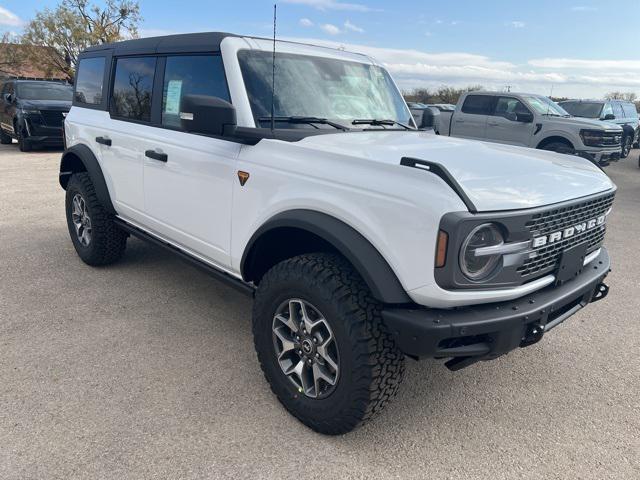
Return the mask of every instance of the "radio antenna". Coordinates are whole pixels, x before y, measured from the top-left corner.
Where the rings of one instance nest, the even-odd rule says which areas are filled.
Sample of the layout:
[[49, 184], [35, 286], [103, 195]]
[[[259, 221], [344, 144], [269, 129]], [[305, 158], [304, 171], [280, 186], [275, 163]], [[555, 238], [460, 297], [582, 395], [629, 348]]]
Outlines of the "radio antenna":
[[554, 85], [552, 84], [551, 86], [549, 98], [549, 102], [547, 105], [547, 114], [545, 115], [549, 116], [550, 108], [550, 102], [552, 102], [553, 93]]
[[272, 84], [271, 107], [271, 130], [273, 134], [275, 127], [275, 73], [276, 65], [275, 67], [276, 51], [276, 30], [277, 10], [277, 6], [278, 5], [274, 4], [273, 23], [273, 42], [272, 65]]

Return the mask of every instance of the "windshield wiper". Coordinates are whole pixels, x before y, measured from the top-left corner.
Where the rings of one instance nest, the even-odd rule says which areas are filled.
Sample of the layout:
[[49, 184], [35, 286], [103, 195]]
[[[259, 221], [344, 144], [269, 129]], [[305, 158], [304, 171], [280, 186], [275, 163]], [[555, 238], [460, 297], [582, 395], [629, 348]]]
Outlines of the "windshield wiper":
[[[335, 122], [333, 122], [325, 118], [316, 117], [310, 116], [277, 116], [272, 118], [274, 122], [281, 122], [295, 124], [309, 124], [313, 126], [317, 129], [318, 127], [313, 124], [319, 124], [328, 125], [340, 130], [347, 131], [350, 129], [345, 126]], [[264, 122], [271, 121], [272, 117], [268, 116], [266, 117], [261, 117], [258, 119], [260, 122]]]
[[394, 120], [388, 119], [357, 119], [352, 122], [353, 125], [361, 125], [363, 124], [375, 126], [392, 126], [397, 125], [402, 127], [407, 130], [414, 130], [413, 128], [403, 123]]

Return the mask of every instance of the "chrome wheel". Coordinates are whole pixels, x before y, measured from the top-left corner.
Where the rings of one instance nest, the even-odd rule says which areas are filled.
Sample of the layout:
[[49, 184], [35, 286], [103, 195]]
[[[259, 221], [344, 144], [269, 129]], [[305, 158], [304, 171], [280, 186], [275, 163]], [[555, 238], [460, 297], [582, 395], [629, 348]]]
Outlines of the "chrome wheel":
[[78, 240], [83, 246], [88, 246], [91, 241], [91, 222], [86, 203], [81, 194], [77, 193], [73, 198], [72, 203], [72, 222], [73, 222]]
[[274, 317], [272, 327], [273, 340], [278, 363], [282, 371], [296, 387], [298, 391], [311, 398], [320, 398], [328, 396], [335, 388], [339, 375], [339, 359], [337, 345], [330, 326], [319, 310], [309, 303], [300, 299], [289, 299], [281, 304]]

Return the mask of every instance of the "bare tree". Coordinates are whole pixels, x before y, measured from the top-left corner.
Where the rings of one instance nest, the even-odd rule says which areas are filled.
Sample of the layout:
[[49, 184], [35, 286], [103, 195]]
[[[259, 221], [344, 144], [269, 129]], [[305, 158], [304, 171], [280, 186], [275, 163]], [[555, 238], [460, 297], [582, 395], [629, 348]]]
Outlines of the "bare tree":
[[141, 19], [138, 2], [134, 0], [107, 0], [102, 8], [86, 0], [63, 0], [54, 10], [46, 8], [38, 12], [25, 28], [21, 42], [28, 47], [50, 47], [49, 49], [29, 48], [29, 60], [39, 62], [44, 67], [63, 72], [71, 81], [75, 70], [79, 53], [89, 46], [117, 41], [137, 37], [137, 26]]
[[605, 98], [609, 100], [623, 100], [633, 102], [635, 102], [638, 98], [637, 94], [633, 92], [626, 92], [615, 91], [606, 93]]
[[20, 48], [15, 43], [17, 39], [8, 32], [4, 32], [0, 37], [0, 44], [2, 44], [2, 50], [0, 53], [0, 77], [12, 75], [20, 68], [23, 62], [23, 57], [19, 54]]

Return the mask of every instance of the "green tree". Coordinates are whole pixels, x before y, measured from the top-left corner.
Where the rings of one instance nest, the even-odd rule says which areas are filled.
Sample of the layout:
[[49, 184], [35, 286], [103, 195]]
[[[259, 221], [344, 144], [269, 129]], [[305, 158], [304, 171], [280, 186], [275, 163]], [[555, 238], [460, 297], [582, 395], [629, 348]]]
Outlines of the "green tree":
[[55, 9], [46, 8], [36, 13], [35, 17], [27, 25], [22, 36], [22, 43], [29, 47], [51, 47], [47, 49], [37, 48], [30, 48], [30, 60], [39, 62], [44, 68], [63, 72], [69, 80], [73, 79], [79, 53], [86, 48], [93, 45], [113, 42], [129, 38], [136, 38], [138, 33], [137, 27], [141, 19], [138, 1], [132, 0], [107, 0], [100, 6], [85, 0], [63, 0]]

